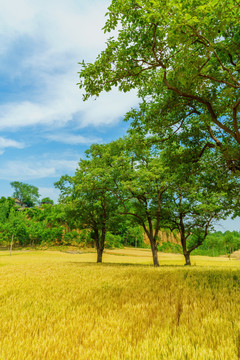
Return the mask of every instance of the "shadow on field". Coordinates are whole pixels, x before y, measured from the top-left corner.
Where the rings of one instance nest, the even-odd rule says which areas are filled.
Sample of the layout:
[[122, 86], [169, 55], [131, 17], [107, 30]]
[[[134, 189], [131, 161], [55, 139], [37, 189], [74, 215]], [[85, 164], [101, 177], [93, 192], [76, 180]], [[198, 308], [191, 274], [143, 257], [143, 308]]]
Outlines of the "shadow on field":
[[[120, 263], [114, 262], [116, 263], [105, 262], [101, 263], [91, 262], [81, 262], [71, 261], [67, 263], [70, 264], [72, 264], [84, 267], [85, 266], [93, 266], [102, 267], [100, 266], [109, 267], [133, 267], [150, 268], [154, 268], [153, 264], [145, 264], [127, 263]], [[156, 267], [156, 269], [159, 268], [167, 267], [176, 268], [185, 268], [184, 265], [164, 264], [158, 266], [160, 267]], [[194, 267], [195, 267], [195, 265], [191, 266]]]

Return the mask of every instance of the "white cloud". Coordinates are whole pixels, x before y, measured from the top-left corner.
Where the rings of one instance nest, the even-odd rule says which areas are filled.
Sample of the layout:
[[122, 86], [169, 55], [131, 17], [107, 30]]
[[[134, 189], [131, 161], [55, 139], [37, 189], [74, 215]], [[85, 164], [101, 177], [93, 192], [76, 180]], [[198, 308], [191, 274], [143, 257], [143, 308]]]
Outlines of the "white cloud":
[[85, 137], [80, 135], [76, 135], [64, 133], [60, 134], [56, 134], [48, 135], [45, 137], [50, 140], [66, 144], [76, 145], [81, 144], [87, 144], [98, 143], [102, 141], [100, 138], [94, 137]]
[[9, 161], [1, 166], [0, 178], [1, 180], [18, 181], [28, 181], [34, 179], [40, 179], [48, 177], [51, 178], [60, 178], [63, 174], [70, 173], [74, 173], [76, 169], [78, 164], [78, 160], [67, 160], [51, 159], [45, 158], [42, 160], [31, 160], [27, 159], [24, 161]]
[[48, 197], [54, 201], [55, 203], [59, 200], [58, 199], [60, 192], [58, 189], [50, 187], [40, 187], [39, 189], [40, 197], [43, 198]]
[[133, 90], [128, 93], [124, 93], [120, 92], [116, 89], [113, 89], [111, 92], [107, 93], [106, 92], [102, 93], [100, 97], [95, 100], [91, 98], [86, 102], [84, 104], [79, 125], [83, 127], [88, 126], [89, 124], [97, 126], [102, 125], [115, 123], [127, 113], [130, 109], [138, 104], [137, 92]]
[[20, 149], [24, 147], [24, 144], [20, 142], [13, 140], [2, 137], [0, 137], [0, 148], [4, 148], [11, 147], [19, 148]]
[[10, 0], [6, 1], [1, 1], [0, 26], [0, 34], [4, 35], [5, 41], [4, 49], [9, 46], [9, 42], [13, 41], [20, 36], [28, 36], [36, 39], [39, 43], [44, 42], [48, 45], [46, 54], [52, 54], [55, 52], [65, 52], [69, 49], [79, 53], [79, 49], [85, 48], [89, 49], [98, 47], [106, 39], [106, 35], [99, 31], [104, 24], [104, 15], [110, 2], [109, 0], [93, 1], [89, 2], [70, 0], [66, 1], [52, 0]]
[[[8, 81], [8, 87], [4, 97], [10, 99], [4, 102], [0, 98], [0, 130], [12, 132], [27, 128], [24, 135], [25, 141], [33, 144], [38, 130], [37, 146], [31, 148], [32, 154], [21, 160], [5, 160], [1, 165], [0, 180], [13, 181], [17, 180], [26, 182], [36, 179], [52, 178], [55, 182], [63, 174], [74, 174], [80, 157], [76, 154], [57, 154], [37, 155], [43, 133], [51, 141], [72, 145], [83, 145], [102, 141], [95, 136], [83, 137], [79, 129], [89, 126], [102, 126], [116, 123], [130, 108], [138, 103], [136, 92], [131, 92], [127, 94], [119, 93], [116, 89], [108, 93], [104, 93], [96, 100], [92, 99], [82, 102], [82, 91], [75, 85], [79, 82], [78, 73], [80, 66], [78, 62], [84, 59], [88, 62], [94, 61], [97, 55], [105, 46], [105, 42], [109, 34], [105, 35], [101, 29], [106, 21], [104, 15], [112, 0], [93, 0], [89, 1], [79, 0], [0, 0], [1, 9], [0, 14], [0, 70]], [[20, 149], [26, 147], [24, 143], [12, 140], [11, 135], [0, 138], [0, 154], [3, 154], [6, 148]], [[40, 194], [55, 199], [50, 188], [45, 188]], [[79, 130], [76, 135], [70, 130], [66, 131], [65, 127], [72, 125]], [[44, 146], [48, 147], [48, 143], [44, 141]], [[30, 129], [36, 126], [42, 128]]]
[[112, 124], [125, 114], [128, 109], [138, 103], [136, 92], [131, 92], [126, 95], [115, 90], [101, 96], [95, 102], [92, 98], [86, 102], [82, 102], [82, 93], [75, 84], [79, 81], [77, 72], [81, 69], [77, 63], [83, 59], [91, 62], [105, 46], [105, 42], [108, 36], [101, 31], [105, 21], [104, 15], [111, 0], [99, 0], [88, 2], [72, 0], [66, 1], [52, 0], [48, 1], [28, 0], [9, 0], [8, 2], [4, 1], [1, 5], [0, 20], [0, 33], [6, 41], [0, 50], [7, 52], [22, 36], [31, 39], [31, 51], [26, 53], [23, 59], [18, 64], [16, 69], [9, 68], [9, 76], [17, 75], [20, 79], [31, 74], [33, 85], [37, 82], [39, 86], [34, 100], [30, 100], [30, 94], [26, 94], [24, 101], [6, 103], [0, 106], [0, 129], [16, 129], [28, 126], [41, 125], [47, 128], [52, 126], [63, 127], [75, 117], [78, 116], [79, 126]]
[[47, 92], [44, 99], [38, 103], [26, 101], [19, 103], [11, 103], [0, 106], [0, 129], [6, 129], [19, 128], [28, 126], [41, 125], [46, 127], [50, 126], [64, 127], [68, 122], [72, 121], [74, 116], [78, 118], [78, 122], [80, 127], [91, 125], [97, 126], [106, 124], [112, 124], [119, 120], [132, 106], [137, 105], [138, 101], [135, 90], [128, 94], [118, 92], [116, 89], [109, 93], [103, 93], [97, 100], [90, 99], [86, 102], [82, 102], [82, 94], [72, 82], [68, 80], [68, 76], [52, 79], [54, 86], [49, 85]]
[[4, 153], [5, 149], [10, 147], [20, 149], [24, 148], [24, 143], [20, 142], [10, 139], [2, 137], [0, 137], [0, 155], [2, 155]]

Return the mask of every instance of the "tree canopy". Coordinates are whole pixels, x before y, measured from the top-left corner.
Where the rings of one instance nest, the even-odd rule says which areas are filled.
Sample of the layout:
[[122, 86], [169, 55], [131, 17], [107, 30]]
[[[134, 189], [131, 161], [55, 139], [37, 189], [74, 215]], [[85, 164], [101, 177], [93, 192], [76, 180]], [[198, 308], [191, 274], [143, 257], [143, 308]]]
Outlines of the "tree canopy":
[[110, 91], [113, 86], [118, 86], [121, 91], [128, 91], [133, 88], [137, 88], [139, 92], [139, 97], [143, 98], [145, 106], [142, 110], [145, 120], [152, 119], [157, 122], [159, 126], [172, 132], [182, 128], [186, 123], [195, 125], [190, 132], [184, 132], [188, 138], [195, 137], [203, 142], [200, 155], [208, 148], [216, 148], [229, 169], [234, 172], [240, 169], [239, 95], [240, 81], [240, 38], [239, 25], [240, 5], [232, 0], [217, 1], [213, 0], [172, 1], [158, 0], [113, 0], [107, 11], [108, 18], [104, 27], [104, 32], [110, 32], [117, 29], [117, 35], [109, 38], [106, 49], [102, 51], [94, 63], [81, 62], [80, 81], [79, 86], [85, 89], [84, 99], [94, 95], [98, 96], [102, 91]]
[[186, 259], [186, 264], [190, 264], [189, 254], [203, 243], [214, 220], [221, 218], [231, 213], [232, 198], [227, 191], [236, 185], [234, 179], [232, 185], [229, 177], [223, 178], [224, 182], [220, 186], [218, 180], [218, 169], [209, 167], [215, 155], [205, 153], [200, 162], [188, 164], [180, 154], [185, 151], [184, 147], [176, 149], [176, 153], [171, 153], [171, 147], [165, 147], [164, 151], [153, 145], [139, 134], [129, 136], [107, 144], [93, 145], [86, 152], [86, 160], [81, 159], [74, 177], [63, 176], [56, 185], [61, 191], [62, 199], [69, 207], [70, 217], [76, 219], [81, 227], [91, 229], [98, 252], [99, 261], [101, 261], [107, 231], [111, 230], [114, 217], [118, 214], [124, 217], [132, 217], [136, 225], [141, 226], [148, 238], [152, 252], [154, 265], [159, 266], [157, 253], [161, 228], [168, 228], [172, 231], [176, 229], [180, 235], [183, 253]]
[[105, 171], [105, 167], [102, 167], [101, 154], [97, 148], [93, 152], [94, 146], [92, 146], [90, 150], [86, 152], [88, 157], [86, 160], [80, 159], [79, 165], [73, 177], [63, 176], [55, 185], [61, 192], [61, 201], [67, 205], [66, 211], [69, 217], [71, 217], [73, 221], [76, 221], [79, 227], [91, 230], [91, 235], [95, 243], [97, 250], [97, 262], [102, 263], [102, 256], [105, 245], [106, 235], [110, 229], [112, 220], [114, 218], [118, 203], [106, 185], [105, 181], [106, 179], [103, 175]]
[[13, 197], [17, 198], [22, 204], [26, 204], [28, 207], [32, 207], [34, 205], [38, 203], [39, 197], [40, 197], [38, 188], [35, 186], [20, 182], [16, 181], [10, 183], [14, 190], [13, 195]]

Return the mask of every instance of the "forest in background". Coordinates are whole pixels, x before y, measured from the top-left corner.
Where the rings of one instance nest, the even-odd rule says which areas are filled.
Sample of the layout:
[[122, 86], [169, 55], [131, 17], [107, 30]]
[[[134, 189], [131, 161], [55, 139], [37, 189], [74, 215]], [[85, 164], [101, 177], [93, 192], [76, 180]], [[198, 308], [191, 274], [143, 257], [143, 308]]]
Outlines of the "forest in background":
[[[55, 246], [75, 246], [81, 248], [87, 248], [94, 247], [94, 239], [91, 235], [91, 230], [78, 228], [76, 223], [69, 223], [65, 206], [66, 205], [49, 203], [50, 199], [44, 199], [49, 202], [20, 210], [20, 205], [16, 205], [15, 199], [2, 197], [0, 200], [0, 248], [9, 248], [12, 240], [12, 236], [14, 236], [13, 248], [21, 248], [26, 247], [41, 248]], [[141, 227], [133, 223], [130, 218], [121, 217], [112, 227], [111, 232], [107, 232], [105, 248], [120, 248], [127, 246], [142, 248], [150, 248], [150, 244]], [[207, 236], [204, 242], [198, 249], [194, 250], [193, 254], [213, 256], [229, 255], [240, 248], [240, 232], [236, 231], [212, 231]], [[158, 251], [169, 253], [182, 253], [179, 235], [176, 231], [173, 233], [168, 229], [161, 229], [157, 243]]]

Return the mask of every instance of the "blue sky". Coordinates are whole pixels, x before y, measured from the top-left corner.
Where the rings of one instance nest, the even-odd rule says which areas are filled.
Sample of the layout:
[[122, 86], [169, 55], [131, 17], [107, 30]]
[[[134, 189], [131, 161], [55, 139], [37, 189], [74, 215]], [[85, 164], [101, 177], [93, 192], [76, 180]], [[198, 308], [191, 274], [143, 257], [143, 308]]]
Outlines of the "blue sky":
[[136, 106], [138, 101], [135, 93], [125, 94], [114, 91], [108, 94], [103, 94], [98, 100], [92, 99], [86, 102], [82, 102], [82, 93], [76, 84], [79, 80], [78, 75], [80, 68], [78, 62], [82, 60], [93, 61], [99, 52], [104, 48], [107, 37], [101, 30], [104, 25], [105, 20], [104, 16], [111, 1], [97, 0], [89, 2], [81, 0], [56, 1], [22, 0], [11, 0], [1, 3], [0, 24], [0, 160], [1, 167], [0, 176], [0, 196], [8, 196], [13, 193], [9, 183], [13, 181], [22, 181], [38, 186], [42, 197], [49, 196], [57, 201], [57, 192], [53, 185], [64, 173], [73, 174], [80, 158], [84, 156], [84, 152], [92, 142], [108, 142], [126, 133], [127, 124], [122, 122], [122, 117], [131, 106]]
[[[93, 61], [99, 52], [104, 48], [107, 37], [101, 29], [104, 25], [109, 0], [92, 0], [88, 2], [83, 0], [2, 0], [1, 4], [0, 21], [0, 181], [0, 196], [8, 196], [12, 194], [10, 181], [22, 181], [37, 186], [42, 197], [49, 196], [56, 202], [58, 194], [53, 185], [63, 174], [73, 174], [80, 158], [84, 156], [84, 152], [92, 142], [108, 142], [125, 134], [128, 125], [122, 121], [123, 115], [132, 107], [137, 106], [138, 100], [135, 91], [124, 95], [116, 90], [103, 94], [97, 99], [91, 99], [86, 102], [82, 102], [82, 91], [77, 87], [79, 66], [78, 62], [84, 59], [88, 62]], [[231, 229], [240, 230], [237, 220], [233, 221], [222, 222], [222, 230]]]

